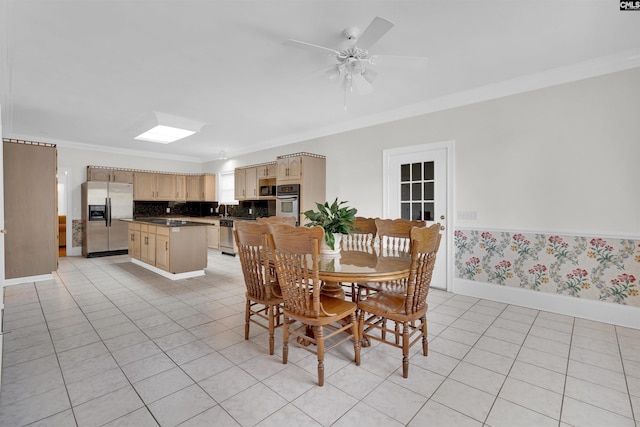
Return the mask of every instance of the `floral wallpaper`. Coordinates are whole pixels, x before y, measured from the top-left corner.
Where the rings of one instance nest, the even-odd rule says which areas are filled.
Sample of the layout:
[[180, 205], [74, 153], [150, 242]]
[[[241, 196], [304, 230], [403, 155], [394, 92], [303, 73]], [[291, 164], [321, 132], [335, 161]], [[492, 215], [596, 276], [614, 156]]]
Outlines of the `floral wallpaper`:
[[499, 231], [471, 230], [456, 230], [454, 234], [456, 277], [476, 281], [588, 299], [640, 307], [639, 285], [640, 273], [640, 240]]

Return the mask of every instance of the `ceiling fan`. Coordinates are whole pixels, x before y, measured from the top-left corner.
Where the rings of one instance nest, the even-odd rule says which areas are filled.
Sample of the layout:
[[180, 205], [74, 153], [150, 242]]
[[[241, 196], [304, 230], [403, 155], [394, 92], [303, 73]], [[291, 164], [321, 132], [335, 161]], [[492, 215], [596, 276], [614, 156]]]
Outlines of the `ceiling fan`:
[[371, 55], [368, 50], [385, 34], [394, 26], [393, 22], [381, 17], [375, 17], [366, 29], [360, 34], [359, 29], [354, 27], [346, 28], [342, 33], [349, 42], [347, 47], [339, 50], [301, 41], [290, 39], [283, 42], [284, 45], [324, 53], [334, 57], [338, 62], [325, 72], [331, 81], [337, 78], [341, 81], [345, 99], [345, 111], [347, 93], [355, 91], [362, 96], [373, 92], [372, 84], [378, 73], [370, 67], [376, 64], [376, 59], [383, 57], [388, 57], [398, 65], [410, 65], [421, 68], [426, 67], [426, 57], [415, 57], [380, 55]]

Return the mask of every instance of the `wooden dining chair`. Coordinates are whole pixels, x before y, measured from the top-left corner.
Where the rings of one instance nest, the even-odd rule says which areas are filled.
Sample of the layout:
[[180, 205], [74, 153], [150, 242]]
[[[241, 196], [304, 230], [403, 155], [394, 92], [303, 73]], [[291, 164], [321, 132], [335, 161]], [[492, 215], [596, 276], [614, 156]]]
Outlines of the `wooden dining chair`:
[[[376, 340], [401, 349], [403, 354], [402, 365], [404, 378], [408, 378], [409, 362], [409, 349], [421, 339], [424, 357], [428, 355], [427, 327], [426, 313], [428, 306], [426, 301], [441, 237], [439, 224], [435, 224], [430, 227], [415, 227], [411, 229], [410, 236], [411, 267], [409, 275], [404, 284], [406, 291], [402, 293], [382, 290], [368, 296], [358, 302], [359, 314], [359, 329], [361, 337]], [[388, 320], [394, 323], [393, 328], [387, 324]], [[387, 333], [393, 336], [393, 341], [387, 338]], [[372, 333], [373, 330], [380, 333]]]
[[295, 217], [285, 216], [271, 216], [269, 217], [260, 217], [256, 218], [256, 222], [261, 223], [283, 223], [292, 225], [296, 226], [296, 219]]
[[427, 225], [426, 221], [414, 220], [410, 220], [402, 218], [396, 219], [375, 219], [375, 223], [376, 227], [378, 244], [381, 252], [400, 251], [408, 252], [410, 244], [410, 234], [412, 227], [424, 227]]
[[361, 249], [361, 247], [372, 246], [376, 237], [377, 232], [376, 223], [375, 224], [376, 219], [374, 218], [356, 217], [354, 223], [355, 230], [349, 234], [342, 237], [342, 250]]
[[[410, 220], [401, 218], [397, 219], [380, 219], [376, 218], [375, 223], [377, 232], [376, 239], [376, 245], [378, 252], [378, 256], [395, 256], [403, 252], [409, 252], [410, 246], [410, 232], [413, 227], [426, 227], [426, 221], [416, 220]], [[357, 302], [364, 294], [368, 295], [372, 292], [383, 290], [400, 292], [404, 292], [404, 283], [401, 281], [393, 281], [389, 282], [372, 282], [360, 283], [354, 291], [357, 298], [351, 298]]]
[[[320, 243], [324, 238], [324, 231], [322, 227], [295, 227], [285, 224], [271, 223], [269, 227], [271, 234], [271, 246], [284, 301], [283, 364], [287, 363], [290, 334], [297, 338], [296, 342], [303, 348], [317, 354], [318, 366], [318, 386], [324, 386], [324, 353], [349, 340], [353, 340], [356, 365], [360, 366], [360, 343], [358, 332], [356, 313], [357, 307], [355, 303], [338, 298], [321, 295], [321, 285], [319, 269], [319, 251]], [[315, 343], [315, 351], [311, 345], [303, 344]]]
[[268, 330], [269, 338], [269, 354], [274, 355], [274, 331], [276, 326], [281, 326], [281, 321], [283, 305], [283, 299], [275, 270], [269, 265], [269, 230], [268, 225], [250, 221], [238, 221], [235, 225], [234, 235], [236, 242], [246, 288], [245, 329], [245, 340], [249, 340], [250, 324], [253, 323]]

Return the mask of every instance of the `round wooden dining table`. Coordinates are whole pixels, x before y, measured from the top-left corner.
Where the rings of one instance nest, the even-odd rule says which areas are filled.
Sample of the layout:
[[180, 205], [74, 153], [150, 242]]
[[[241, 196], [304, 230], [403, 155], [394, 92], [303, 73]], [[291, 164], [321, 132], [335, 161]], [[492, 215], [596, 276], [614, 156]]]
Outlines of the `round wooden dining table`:
[[335, 255], [320, 255], [319, 272], [320, 278], [324, 283], [321, 292], [325, 295], [341, 298], [345, 296], [341, 283], [383, 282], [402, 279], [408, 277], [410, 269], [411, 260], [409, 252], [390, 251], [382, 250], [374, 246], [364, 246], [342, 249], [340, 253]]

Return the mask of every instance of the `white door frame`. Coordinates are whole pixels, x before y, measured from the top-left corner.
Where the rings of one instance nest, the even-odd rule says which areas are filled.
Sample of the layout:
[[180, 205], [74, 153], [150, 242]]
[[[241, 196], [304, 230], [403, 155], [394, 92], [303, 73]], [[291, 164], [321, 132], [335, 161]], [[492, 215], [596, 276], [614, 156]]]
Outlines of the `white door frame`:
[[[390, 212], [389, 187], [391, 185], [389, 169], [390, 157], [400, 155], [436, 150], [446, 150], [447, 177], [446, 204], [446, 225], [443, 236], [446, 241], [447, 261], [446, 265], [447, 271], [446, 278], [446, 291], [451, 292], [453, 288], [454, 266], [454, 243], [453, 236], [454, 226], [453, 213], [455, 212], [454, 205], [454, 176], [455, 144], [453, 140], [438, 142], [383, 150], [383, 218], [389, 218]], [[437, 218], [433, 219], [437, 222]]]

